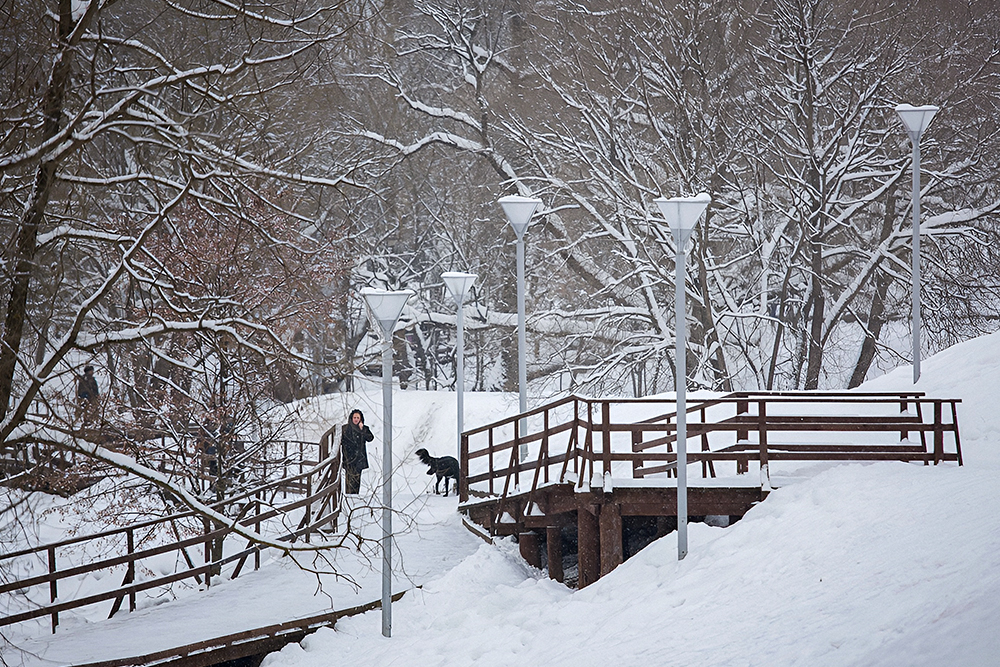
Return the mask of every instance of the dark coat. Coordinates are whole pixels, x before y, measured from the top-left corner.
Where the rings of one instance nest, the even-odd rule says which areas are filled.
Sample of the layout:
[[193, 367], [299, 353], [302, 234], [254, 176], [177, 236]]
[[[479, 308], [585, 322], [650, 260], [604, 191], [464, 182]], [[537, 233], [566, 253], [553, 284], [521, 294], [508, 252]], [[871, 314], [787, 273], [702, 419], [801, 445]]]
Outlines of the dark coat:
[[78, 379], [77, 397], [82, 400], [89, 402], [97, 401], [99, 395], [99, 391], [97, 381], [94, 376], [81, 375]]
[[361, 429], [352, 422], [354, 413], [361, 415], [363, 425], [364, 419], [363, 414], [358, 410], [353, 410], [342, 430], [341, 447], [344, 466], [354, 471], [359, 472], [369, 467], [366, 448], [366, 443], [373, 440], [374, 436], [366, 424]]

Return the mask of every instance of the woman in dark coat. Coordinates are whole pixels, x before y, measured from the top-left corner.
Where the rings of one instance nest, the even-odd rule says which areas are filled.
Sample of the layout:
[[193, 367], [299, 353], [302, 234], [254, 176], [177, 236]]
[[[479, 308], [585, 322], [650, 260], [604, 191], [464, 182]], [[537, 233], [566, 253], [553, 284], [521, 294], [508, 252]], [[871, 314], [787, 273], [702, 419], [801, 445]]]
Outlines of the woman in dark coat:
[[372, 432], [364, 423], [363, 413], [356, 409], [351, 412], [347, 424], [342, 428], [341, 449], [345, 478], [346, 494], [359, 494], [360, 486], [361, 471], [368, 467], [366, 444], [374, 439]]

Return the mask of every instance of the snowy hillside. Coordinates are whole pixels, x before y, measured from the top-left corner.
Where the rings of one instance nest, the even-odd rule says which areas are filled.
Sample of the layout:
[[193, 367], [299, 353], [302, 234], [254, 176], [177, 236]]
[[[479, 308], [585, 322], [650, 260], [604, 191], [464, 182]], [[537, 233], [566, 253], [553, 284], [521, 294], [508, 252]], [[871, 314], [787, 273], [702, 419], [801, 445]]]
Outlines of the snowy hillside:
[[[427, 495], [431, 480], [412, 454], [421, 445], [436, 454], [449, 454], [455, 445], [454, 393], [394, 392], [394, 456], [397, 505], [409, 519], [399, 521], [397, 591], [422, 584], [393, 606], [393, 637], [382, 638], [379, 611], [347, 619], [265, 659], [265, 667], [376, 666], [603, 665], [1000, 665], [1000, 459], [1000, 412], [994, 406], [1000, 383], [1000, 334], [962, 344], [926, 361], [919, 388], [932, 396], [962, 398], [960, 420], [965, 467], [884, 463], [825, 466], [779, 489], [731, 528], [690, 525], [690, 556], [678, 563], [673, 534], [655, 543], [582, 592], [568, 589], [523, 563], [512, 540], [488, 547], [463, 528], [454, 511], [457, 500]], [[378, 599], [380, 575], [376, 553], [339, 557], [359, 585], [326, 580], [319, 595], [315, 579], [276, 559], [232, 582], [108, 620], [70, 618], [56, 635], [41, 634], [2, 650], [8, 664], [42, 665], [101, 659], [112, 649], [131, 655], [248, 628]], [[381, 395], [375, 386], [364, 392], [309, 401], [296, 412], [301, 437], [313, 438], [359, 406], [376, 434], [363, 491], [375, 493], [381, 465]], [[468, 428], [515, 413], [516, 395], [466, 394]], [[864, 385], [866, 390], [910, 389], [909, 367]], [[379, 527], [373, 515], [363, 529], [375, 536]]]
[[[451, 572], [395, 605], [393, 638], [381, 638], [378, 613], [350, 619], [267, 658], [265, 666], [314, 667], [338, 664], [447, 666], [474, 665], [779, 665], [1000, 665], [1000, 462], [1000, 412], [995, 408], [1000, 382], [1000, 334], [967, 342], [926, 361], [919, 388], [935, 396], [963, 398], [960, 415], [966, 467], [931, 467], [893, 463], [841, 465], [777, 491], [736, 525], [725, 529], [692, 524], [690, 556], [677, 563], [673, 535], [656, 542], [596, 584], [578, 592], [567, 589], [523, 565], [513, 545], [484, 546]], [[911, 389], [910, 368], [902, 368], [863, 387], [868, 390]]]

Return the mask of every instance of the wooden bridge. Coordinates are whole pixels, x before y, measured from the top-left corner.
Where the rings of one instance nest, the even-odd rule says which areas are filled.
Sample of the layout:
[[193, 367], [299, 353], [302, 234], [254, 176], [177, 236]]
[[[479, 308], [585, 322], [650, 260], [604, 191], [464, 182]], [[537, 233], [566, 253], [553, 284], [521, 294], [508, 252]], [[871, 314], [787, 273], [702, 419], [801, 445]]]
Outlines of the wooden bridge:
[[[491, 536], [516, 535], [524, 558], [559, 581], [567, 579], [563, 561], [575, 561], [577, 585], [581, 588], [597, 580], [650, 541], [674, 529], [677, 521], [676, 448], [676, 404], [666, 399], [595, 399], [572, 396], [462, 434], [460, 510]], [[689, 400], [687, 407], [687, 464], [700, 469], [700, 476], [688, 474], [688, 509], [691, 521], [711, 516], [720, 521], [736, 521], [773, 489], [771, 479], [820, 462], [889, 460], [933, 464], [962, 461], [956, 399], [927, 398], [922, 392], [884, 393], [738, 392], [703, 400]]]

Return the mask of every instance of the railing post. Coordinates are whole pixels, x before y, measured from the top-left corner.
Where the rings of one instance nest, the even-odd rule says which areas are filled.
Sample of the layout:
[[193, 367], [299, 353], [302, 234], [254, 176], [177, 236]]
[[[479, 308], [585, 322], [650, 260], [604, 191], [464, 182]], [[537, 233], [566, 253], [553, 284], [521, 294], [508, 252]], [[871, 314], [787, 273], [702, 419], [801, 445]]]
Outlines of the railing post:
[[942, 400], [934, 400], [934, 461], [935, 465], [944, 460], [944, 435], [942, 419]]
[[758, 401], [758, 415], [759, 449], [761, 485], [762, 489], [770, 490], [769, 465], [767, 446], [766, 402], [765, 398]]
[[[256, 518], [255, 525], [255, 531], [259, 536], [261, 525], [260, 519], [261, 511], [261, 500], [263, 491], [258, 490], [256, 494], [255, 503], [255, 514]], [[254, 564], [254, 569], [259, 571], [260, 563], [260, 550], [259, 545], [255, 545]]]
[[460, 443], [460, 459], [461, 473], [459, 482], [460, 484], [460, 502], [466, 502], [469, 498], [469, 486], [468, 482], [469, 468], [469, 449], [468, 434], [462, 433]]
[[[745, 414], [749, 411], [749, 401], [745, 400], [738, 400], [736, 403], [736, 415]], [[746, 440], [749, 438], [749, 430], [740, 430], [738, 429], [736, 433], [737, 441]]]
[[494, 466], [494, 431], [492, 427], [488, 430], [488, 451], [489, 473], [489, 491], [490, 495], [495, 495], [494, 482], [495, 471]]
[[540, 445], [540, 449], [538, 461], [538, 465], [542, 465], [544, 460], [544, 482], [549, 483], [549, 435], [550, 421], [548, 408], [546, 408], [543, 417], [543, 437]]
[[[520, 451], [521, 442], [520, 425], [524, 420], [519, 419], [514, 421], [514, 447], [515, 451]], [[514, 469], [514, 481], [515, 489], [520, 489], [519, 475], [521, 467], [521, 457], [519, 456], [515, 458]]]
[[602, 428], [603, 432], [602, 445], [602, 476], [611, 472], [611, 441], [610, 418], [610, 401], [604, 400], [602, 403]]
[[[638, 454], [640, 451], [639, 446], [642, 440], [642, 432], [636, 429], [634, 425], [631, 431], [631, 446], [633, 454]], [[643, 466], [644, 461], [639, 455], [632, 458], [632, 475], [633, 479], [636, 479], [638, 470]]]
[[[304, 538], [306, 543], [310, 543], [310, 525], [312, 516], [311, 515], [311, 507], [312, 503], [310, 502], [305, 507], [305, 533]], [[312, 496], [312, 474], [306, 476], [306, 497], [308, 498]]]
[[[50, 596], [50, 603], [55, 603], [58, 597], [58, 591], [56, 575], [56, 562], [55, 547], [48, 547], [48, 565], [50, 578], [49, 582]], [[58, 624], [58, 612], [51, 613], [51, 630], [54, 635]]]
[[579, 477], [581, 473], [579, 462], [579, 457], [576, 452], [579, 446], [579, 437], [578, 430], [580, 426], [579, 404], [580, 403], [578, 399], [574, 398], [574, 428], [573, 433], [575, 437], [575, 444], [572, 458], [573, 462], [573, 472]]
[[[135, 582], [135, 561], [132, 557], [135, 551], [134, 532], [131, 527], [126, 531], [128, 556], [130, 556], [126, 577], [129, 583]], [[136, 609], [136, 594], [134, 588], [129, 591], [129, 611], [133, 613]]]
[[[209, 536], [211, 531], [211, 522], [207, 519], [203, 519], [203, 526], [205, 531], [204, 556], [206, 566], [211, 563], [211, 544], [212, 538]], [[211, 584], [212, 567], [207, 567], [205, 576], [206, 588], [210, 588]]]

